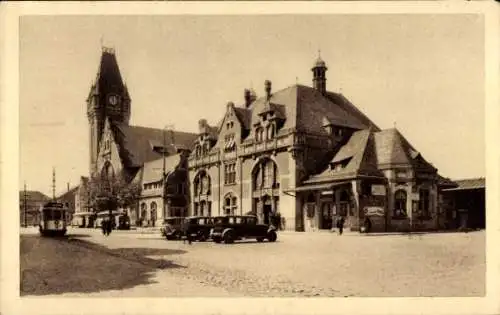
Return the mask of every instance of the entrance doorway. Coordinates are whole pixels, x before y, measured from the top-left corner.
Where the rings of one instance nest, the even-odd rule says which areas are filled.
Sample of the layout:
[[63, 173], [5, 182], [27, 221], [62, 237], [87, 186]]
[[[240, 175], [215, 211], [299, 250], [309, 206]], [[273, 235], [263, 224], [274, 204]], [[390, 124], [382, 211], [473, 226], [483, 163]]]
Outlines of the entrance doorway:
[[320, 228], [321, 229], [325, 229], [329, 230], [333, 228], [333, 204], [329, 202], [326, 202], [322, 204], [322, 206]]
[[264, 204], [263, 209], [264, 220], [264, 224], [270, 224], [270, 218], [272, 211], [272, 206], [269, 204]]

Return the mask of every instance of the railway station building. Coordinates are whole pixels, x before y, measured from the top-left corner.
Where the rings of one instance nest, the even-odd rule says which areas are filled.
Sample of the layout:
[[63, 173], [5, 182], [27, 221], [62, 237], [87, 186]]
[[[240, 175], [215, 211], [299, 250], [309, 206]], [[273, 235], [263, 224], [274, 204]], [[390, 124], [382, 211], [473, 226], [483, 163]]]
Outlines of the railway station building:
[[[357, 231], [368, 220], [373, 231], [395, 231], [413, 229], [438, 229], [443, 227], [446, 219], [442, 205], [441, 190], [455, 186], [438, 174], [438, 170], [395, 128], [381, 129], [342, 95], [327, 90], [327, 65], [320, 57], [312, 63], [312, 86], [296, 84], [280, 90], [274, 90], [270, 80], [263, 80], [261, 96], [251, 89], [244, 89], [241, 101], [225, 103], [225, 113], [215, 125], [200, 117], [197, 133], [173, 131], [165, 138], [165, 130], [129, 125], [131, 98], [121, 76], [113, 49], [104, 49], [96, 79], [92, 85], [87, 102], [90, 136], [90, 172], [95, 175], [112, 177], [118, 170], [141, 185], [142, 193], [136, 209], [130, 210], [131, 217], [160, 224], [165, 217], [176, 215], [202, 215], [255, 214], [261, 223], [268, 223], [273, 215], [279, 213], [284, 220], [285, 229], [300, 231], [330, 230], [338, 216], [346, 217], [346, 228]], [[168, 177], [167, 188], [163, 187], [163, 169], [173, 176]]]

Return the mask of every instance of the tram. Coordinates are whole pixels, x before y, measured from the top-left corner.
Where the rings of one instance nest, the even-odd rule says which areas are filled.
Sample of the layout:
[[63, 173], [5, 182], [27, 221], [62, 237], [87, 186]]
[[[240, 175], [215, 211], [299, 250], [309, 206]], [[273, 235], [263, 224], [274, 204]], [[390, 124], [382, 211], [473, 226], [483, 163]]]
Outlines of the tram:
[[40, 216], [39, 231], [41, 236], [64, 236], [67, 231], [67, 213], [68, 209], [61, 203], [53, 202], [47, 202], [40, 210]]

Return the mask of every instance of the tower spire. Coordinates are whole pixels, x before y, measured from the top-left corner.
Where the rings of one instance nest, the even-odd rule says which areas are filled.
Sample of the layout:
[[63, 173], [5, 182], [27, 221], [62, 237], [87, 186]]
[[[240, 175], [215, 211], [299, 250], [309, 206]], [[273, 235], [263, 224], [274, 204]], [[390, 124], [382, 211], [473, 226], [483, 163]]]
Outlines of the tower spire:
[[322, 93], [326, 93], [326, 72], [328, 69], [325, 62], [321, 59], [321, 52], [322, 51], [318, 50], [318, 57], [315, 62], [311, 70], [313, 73], [313, 87], [317, 90]]

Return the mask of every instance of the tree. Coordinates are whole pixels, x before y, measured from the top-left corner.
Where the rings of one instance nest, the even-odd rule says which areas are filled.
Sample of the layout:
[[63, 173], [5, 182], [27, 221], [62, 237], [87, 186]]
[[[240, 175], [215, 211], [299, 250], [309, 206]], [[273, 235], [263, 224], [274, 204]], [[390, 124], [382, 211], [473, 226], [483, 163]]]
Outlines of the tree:
[[89, 181], [89, 186], [90, 202], [91, 206], [96, 212], [108, 210], [111, 212], [116, 209], [129, 207], [135, 205], [139, 200], [141, 192], [141, 187], [139, 183], [131, 182], [127, 181], [124, 176], [120, 175], [118, 176], [114, 176], [110, 178], [99, 176], [92, 177]]

